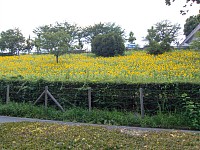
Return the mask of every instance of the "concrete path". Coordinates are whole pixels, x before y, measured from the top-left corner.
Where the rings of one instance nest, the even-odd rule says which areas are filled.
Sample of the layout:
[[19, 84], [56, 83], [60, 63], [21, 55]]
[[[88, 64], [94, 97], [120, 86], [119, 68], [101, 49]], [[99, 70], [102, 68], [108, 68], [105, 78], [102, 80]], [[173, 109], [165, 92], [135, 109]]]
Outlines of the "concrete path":
[[157, 132], [162, 131], [170, 131], [168, 132], [177, 131], [182, 132], [199, 133], [200, 135], [200, 131], [186, 130], [182, 130], [168, 129], [152, 128], [144, 128], [138, 127], [122, 126], [116, 126], [110, 125], [112, 126], [106, 125], [90, 124], [84, 123], [80, 123], [66, 122], [50, 120], [35, 119], [29, 118], [12, 117], [8, 116], [0, 116], [0, 123], [13, 122], [25, 122], [23, 121], [30, 122], [41, 122], [56, 123], [70, 125], [75, 125], [79, 126], [82, 125], [89, 126], [87, 125], [92, 126], [99, 126], [104, 127], [108, 129], [119, 129], [125, 131], [140, 131], [144, 132], [153, 131]]

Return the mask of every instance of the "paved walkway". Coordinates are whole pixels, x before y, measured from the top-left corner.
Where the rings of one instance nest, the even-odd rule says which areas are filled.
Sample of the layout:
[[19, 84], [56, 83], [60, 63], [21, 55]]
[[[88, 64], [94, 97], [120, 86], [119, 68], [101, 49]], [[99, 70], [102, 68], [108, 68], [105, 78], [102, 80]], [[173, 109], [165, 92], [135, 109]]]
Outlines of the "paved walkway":
[[70, 125], [78, 125], [76, 126], [82, 125], [89, 126], [87, 125], [96, 126], [106, 127], [108, 129], [118, 129], [126, 131], [140, 131], [144, 132], [153, 131], [159, 132], [160, 131], [176, 131], [185, 132], [196, 133], [200, 133], [200, 131], [186, 130], [182, 130], [168, 129], [152, 128], [145, 128], [137, 127], [121, 126], [116, 126], [110, 125], [112, 126], [106, 125], [101, 125], [93, 124], [81, 123], [65, 122], [60, 121], [48, 120], [37, 119], [27, 118], [14, 117], [6, 116], [0, 116], [0, 123], [13, 122], [25, 122], [23, 121], [30, 122], [41, 122], [56, 123]]

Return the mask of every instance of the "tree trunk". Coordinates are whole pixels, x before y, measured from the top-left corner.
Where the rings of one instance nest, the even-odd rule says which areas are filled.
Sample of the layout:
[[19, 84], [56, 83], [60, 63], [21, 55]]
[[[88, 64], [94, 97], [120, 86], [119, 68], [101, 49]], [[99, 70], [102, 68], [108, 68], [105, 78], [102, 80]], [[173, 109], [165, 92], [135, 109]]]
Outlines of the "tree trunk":
[[56, 61], [58, 64], [58, 55], [56, 55]]

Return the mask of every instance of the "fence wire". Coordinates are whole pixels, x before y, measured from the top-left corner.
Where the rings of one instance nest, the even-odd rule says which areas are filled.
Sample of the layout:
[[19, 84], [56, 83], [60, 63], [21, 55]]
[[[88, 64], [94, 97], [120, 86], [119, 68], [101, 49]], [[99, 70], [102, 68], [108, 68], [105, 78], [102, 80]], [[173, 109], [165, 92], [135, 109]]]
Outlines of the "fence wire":
[[[145, 113], [149, 113], [153, 114], [159, 111], [164, 112], [168, 112], [183, 111], [184, 106], [186, 100], [189, 100], [199, 104], [200, 102], [200, 89], [195, 89], [191, 90], [187, 89], [179, 91], [175, 89], [171, 90], [165, 89], [164, 90], [160, 89], [150, 89], [144, 88], [143, 93], [144, 107]], [[131, 89], [117, 89], [100, 88], [96, 87], [91, 89], [91, 104], [92, 108], [103, 109], [116, 109], [122, 111], [129, 111], [140, 112], [141, 108], [140, 101], [140, 94], [139, 89], [135, 88]], [[88, 108], [89, 106], [88, 97], [88, 87], [61, 87], [59, 88], [52, 85], [48, 85], [48, 90], [60, 104], [64, 109], [71, 107], [77, 107]], [[41, 87], [33, 87], [27, 86], [25, 83], [17, 86], [10, 84], [9, 95], [10, 101], [17, 102], [27, 102], [34, 103], [44, 90], [45, 87], [39, 86]], [[0, 84], [0, 100], [6, 103], [7, 85]], [[55, 106], [54, 102], [48, 97], [48, 105]], [[39, 102], [41, 104], [45, 103], [43, 102], [44, 97], [43, 96]]]

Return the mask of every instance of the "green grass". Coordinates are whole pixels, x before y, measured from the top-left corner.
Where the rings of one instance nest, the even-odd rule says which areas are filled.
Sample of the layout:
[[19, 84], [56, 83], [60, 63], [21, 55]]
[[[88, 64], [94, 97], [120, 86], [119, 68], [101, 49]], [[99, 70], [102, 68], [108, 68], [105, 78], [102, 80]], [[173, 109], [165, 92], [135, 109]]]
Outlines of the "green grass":
[[164, 128], [187, 129], [199, 129], [199, 127], [196, 128], [192, 126], [191, 122], [189, 118], [181, 114], [171, 114], [169, 113], [165, 114], [159, 113], [153, 116], [150, 116], [146, 115], [143, 120], [140, 116], [141, 115], [136, 115], [132, 112], [121, 112], [114, 110], [113, 111], [101, 110], [93, 109], [90, 113], [88, 110], [80, 108], [70, 108], [66, 110], [63, 112], [50, 107], [46, 110], [43, 106], [33, 106], [33, 104], [17, 103], [10, 103], [5, 105], [1, 104], [0, 105], [0, 115], [14, 116], [19, 117], [36, 118], [45, 119], [65, 121], [76, 122], [86, 123], [101, 124], [112, 125], [131, 126], [154, 127]]
[[71, 126], [58, 124], [44, 123], [35, 123], [21, 122], [19, 123], [6, 123], [0, 124], [0, 149], [21, 149], [42, 149], [40, 150], [49, 149], [66, 149], [87, 150], [94, 149], [110, 150], [115, 149], [127, 150], [140, 149], [149, 149], [162, 150], [166, 149], [171, 150], [200, 150], [200, 134], [176, 132], [145, 132], [122, 130], [110, 130], [102, 127], [86, 126]]

